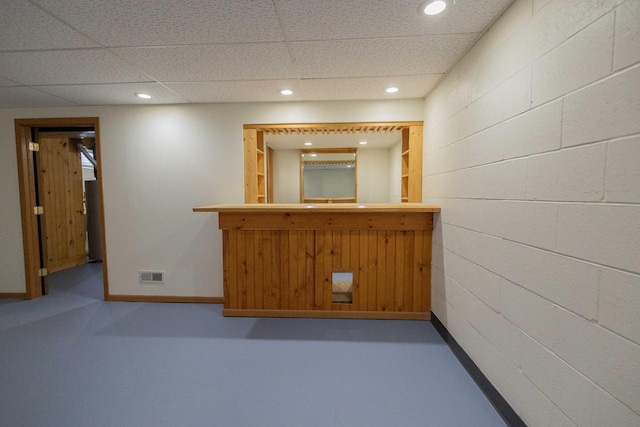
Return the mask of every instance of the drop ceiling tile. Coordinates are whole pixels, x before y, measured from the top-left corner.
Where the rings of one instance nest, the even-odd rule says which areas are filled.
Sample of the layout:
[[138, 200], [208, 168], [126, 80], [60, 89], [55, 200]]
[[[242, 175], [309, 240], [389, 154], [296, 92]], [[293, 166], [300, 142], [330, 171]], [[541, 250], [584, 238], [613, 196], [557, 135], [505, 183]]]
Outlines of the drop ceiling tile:
[[[294, 101], [298, 101], [303, 100], [302, 93], [297, 80], [268, 80], [264, 81], [236, 81], [214, 82], [184, 83], [168, 83], [167, 86], [182, 96], [195, 103], [251, 102]], [[293, 95], [287, 96], [281, 95], [278, 91], [284, 88], [288, 88], [294, 91]]]
[[2, 0], [2, 12], [0, 16], [0, 50], [18, 50], [41, 49], [70, 48], [93, 47], [97, 46], [94, 42], [31, 3], [23, 0]]
[[421, 16], [417, 13], [420, 0], [374, 0], [330, 1], [320, 2], [316, 0], [276, 0], [281, 13], [283, 26], [289, 40], [321, 40], [412, 36], [433, 34], [472, 33], [479, 33], [513, 1], [511, 0], [459, 0], [440, 15], [431, 17]]
[[[306, 100], [384, 99], [415, 98], [422, 98], [434, 88], [442, 74], [433, 74], [431, 75], [364, 78], [338, 79], [302, 79], [301, 83]], [[386, 93], [385, 89], [392, 86], [398, 87], [399, 91], [393, 94]]]
[[0, 108], [9, 107], [15, 108], [24, 107], [50, 107], [67, 106], [76, 105], [71, 102], [28, 87], [0, 87]]
[[[143, 105], [156, 104], [164, 104], [187, 103], [188, 101], [160, 84], [156, 83], [126, 83], [124, 84], [85, 85], [38, 86], [38, 89], [68, 100], [80, 105], [122, 105], [139, 104]], [[145, 93], [151, 95], [152, 99], [143, 99], [135, 96], [135, 93]]]
[[295, 77], [295, 72], [285, 43], [249, 43], [247, 44], [236, 44], [138, 48], [117, 48], [111, 50], [130, 63], [159, 81], [182, 82], [228, 80], [284, 79]]
[[43, 7], [67, 22], [73, 22], [74, 26], [97, 41], [104, 46], [153, 46], [241, 42], [280, 41], [284, 40], [272, 0], [155, 0], [151, 2], [146, 0], [35, 0]]
[[99, 83], [138, 82], [151, 80], [148, 76], [129, 65], [114, 55], [103, 49], [82, 49], [80, 50], [66, 50], [0, 53], [0, 75], [26, 85], [84, 84]]
[[398, 38], [310, 42], [296, 42], [291, 44], [292, 53], [302, 77], [306, 78], [331, 77], [347, 77], [434, 74], [444, 73], [452, 66], [476, 38], [476, 34], [459, 34], [455, 35], [429, 36]]

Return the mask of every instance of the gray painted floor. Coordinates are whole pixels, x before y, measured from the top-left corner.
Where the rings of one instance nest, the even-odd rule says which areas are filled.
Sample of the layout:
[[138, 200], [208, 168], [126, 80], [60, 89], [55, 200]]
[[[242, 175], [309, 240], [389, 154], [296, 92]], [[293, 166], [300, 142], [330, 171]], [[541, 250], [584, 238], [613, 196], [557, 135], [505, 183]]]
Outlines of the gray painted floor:
[[51, 275], [51, 295], [32, 301], [3, 300], [0, 305], [0, 426], [278, 426], [346, 426], [353, 427], [398, 426], [500, 426], [504, 423], [429, 322], [314, 319], [280, 319], [222, 318], [220, 305], [188, 304], [120, 303], [102, 301], [101, 265], [91, 264]]

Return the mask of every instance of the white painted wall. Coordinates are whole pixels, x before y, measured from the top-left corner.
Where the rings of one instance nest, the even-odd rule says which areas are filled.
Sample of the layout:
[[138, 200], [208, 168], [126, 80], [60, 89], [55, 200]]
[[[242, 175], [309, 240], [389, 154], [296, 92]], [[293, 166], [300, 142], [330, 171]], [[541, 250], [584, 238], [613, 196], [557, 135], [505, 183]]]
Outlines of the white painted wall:
[[[11, 121], [5, 120], [0, 121], [0, 177], [0, 292], [12, 293], [25, 292], [25, 281], [20, 208], [18, 176], [15, 142], [15, 135], [10, 135], [13, 128], [13, 118]], [[4, 111], [0, 109], [0, 116]]]
[[357, 149], [357, 171], [358, 203], [389, 203], [389, 149]]
[[563, 0], [517, 0], [430, 94], [425, 103], [424, 201], [443, 206], [435, 228], [433, 259], [433, 311], [529, 426], [640, 426], [640, 2], [636, 0], [567, 1]]
[[[219, 203], [243, 203], [242, 123], [280, 123], [360, 121], [395, 121], [422, 120], [422, 100], [280, 103], [105, 107], [81, 107], [26, 109], [0, 109], [0, 257], [0, 292], [25, 292], [14, 123], [15, 118], [42, 117], [98, 116], [100, 120], [109, 283], [111, 294], [141, 295], [222, 296], [221, 233], [217, 228], [217, 214], [192, 213], [191, 207]], [[139, 285], [137, 272], [142, 269], [160, 269], [166, 272], [164, 285]]]
[[82, 170], [83, 180], [83, 187], [84, 185], [84, 181], [93, 181], [97, 178], [95, 178], [94, 169], [92, 168], [84, 168], [83, 166]]
[[273, 155], [274, 203], [278, 203], [291, 204], [300, 203], [300, 150], [273, 150]]

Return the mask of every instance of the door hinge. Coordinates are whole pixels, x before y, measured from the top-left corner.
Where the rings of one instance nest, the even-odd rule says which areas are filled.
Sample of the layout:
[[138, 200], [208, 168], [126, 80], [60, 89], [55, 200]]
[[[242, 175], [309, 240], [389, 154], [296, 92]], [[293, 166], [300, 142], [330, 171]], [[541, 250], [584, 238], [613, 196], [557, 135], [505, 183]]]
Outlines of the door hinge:
[[29, 151], [36, 152], [40, 151], [40, 148], [39, 143], [33, 142], [29, 142]]
[[35, 206], [34, 209], [34, 215], [42, 215], [44, 211], [43, 206]]
[[40, 277], [44, 277], [48, 275], [48, 269], [46, 268], [40, 268], [38, 271], [38, 276]]

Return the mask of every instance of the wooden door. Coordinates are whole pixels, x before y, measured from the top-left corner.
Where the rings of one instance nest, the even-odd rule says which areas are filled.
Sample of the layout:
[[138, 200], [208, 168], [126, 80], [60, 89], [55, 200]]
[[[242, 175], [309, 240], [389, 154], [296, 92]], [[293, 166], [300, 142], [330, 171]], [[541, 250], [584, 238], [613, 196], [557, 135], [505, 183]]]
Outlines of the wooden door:
[[37, 157], [37, 173], [39, 201], [44, 210], [41, 219], [41, 241], [44, 264], [50, 274], [51, 273], [80, 265], [86, 262], [84, 211], [83, 202], [83, 191], [80, 152], [77, 146], [79, 139], [42, 133], [38, 135], [37, 141], [40, 147]]

